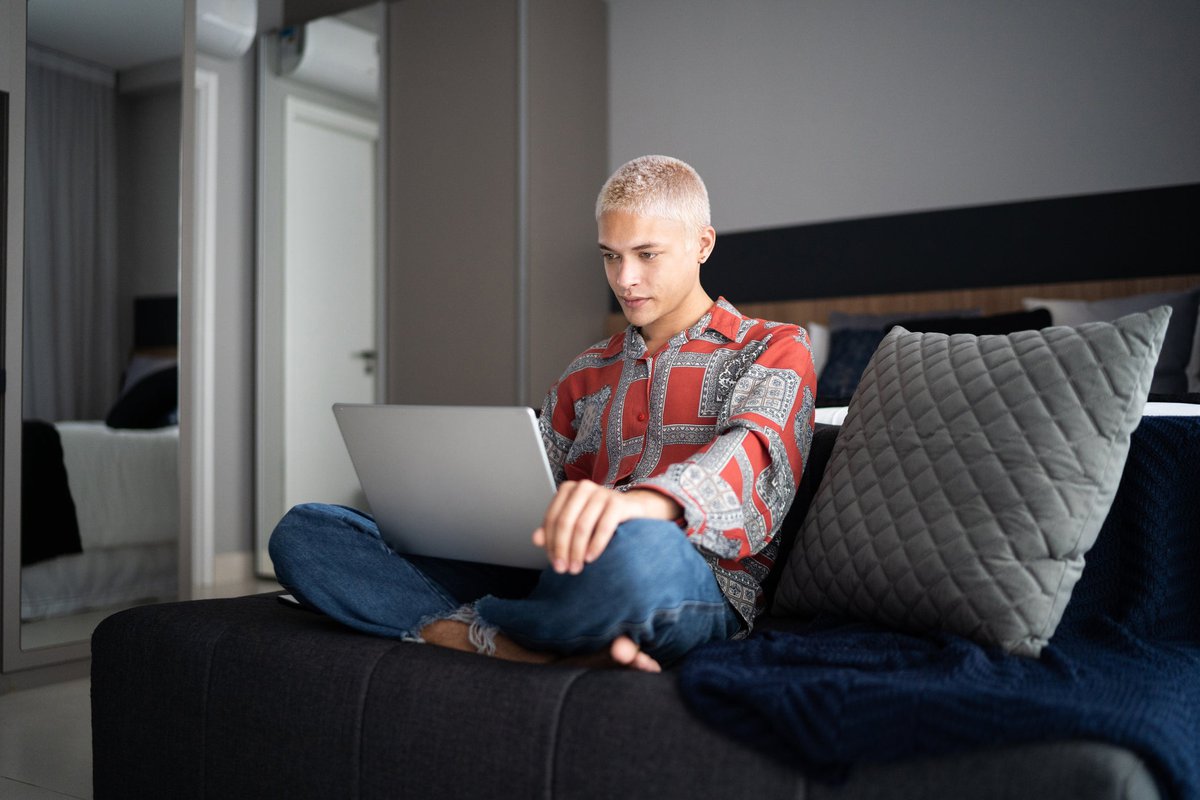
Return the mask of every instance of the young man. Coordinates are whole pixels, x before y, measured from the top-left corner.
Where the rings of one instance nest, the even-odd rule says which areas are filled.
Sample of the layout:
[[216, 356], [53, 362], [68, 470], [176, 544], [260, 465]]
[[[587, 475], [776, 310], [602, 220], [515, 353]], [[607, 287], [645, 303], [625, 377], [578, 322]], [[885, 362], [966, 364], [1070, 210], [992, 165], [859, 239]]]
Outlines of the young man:
[[707, 641], [746, 634], [764, 605], [761, 586], [776, 556], [775, 534], [796, 491], [812, 437], [816, 381], [807, 336], [801, 327], [746, 318], [722, 298], [714, 302], [700, 284], [701, 267], [715, 245], [707, 192], [698, 174], [684, 162], [661, 156], [645, 156], [623, 165], [606, 181], [596, 204], [600, 251], [608, 281], [630, 324], [625, 331], [586, 350], [568, 366], [543, 403], [540, 421], [543, 439], [559, 488], [532, 540], [546, 549], [550, 567], [535, 571], [397, 555], [384, 545], [372, 520], [356, 511], [324, 505], [300, 505], [285, 516], [269, 541], [279, 581], [304, 602], [359, 630], [531, 662], [597, 653], [617, 664], [654, 671]]

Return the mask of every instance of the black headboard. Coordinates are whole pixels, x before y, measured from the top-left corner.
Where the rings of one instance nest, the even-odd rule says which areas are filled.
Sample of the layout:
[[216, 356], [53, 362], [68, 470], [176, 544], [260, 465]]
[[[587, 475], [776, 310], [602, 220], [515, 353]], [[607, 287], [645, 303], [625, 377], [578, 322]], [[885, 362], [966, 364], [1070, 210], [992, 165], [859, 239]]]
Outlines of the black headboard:
[[712, 296], [723, 295], [736, 304], [782, 300], [1173, 275], [1200, 272], [1200, 183], [1159, 188], [912, 213], [722, 234], [702, 274], [704, 286]]

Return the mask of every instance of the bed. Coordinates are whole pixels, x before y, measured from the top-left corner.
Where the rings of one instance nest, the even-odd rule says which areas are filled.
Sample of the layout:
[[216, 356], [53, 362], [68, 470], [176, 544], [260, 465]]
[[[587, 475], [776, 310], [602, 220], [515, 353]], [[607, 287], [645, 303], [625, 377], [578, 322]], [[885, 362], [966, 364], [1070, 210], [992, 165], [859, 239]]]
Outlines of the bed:
[[175, 369], [156, 370], [130, 384], [105, 421], [26, 421], [23, 427], [23, 476], [21, 618], [25, 622], [177, 596], [178, 550], [180, 519], [178, 466], [179, 428], [173, 421]]

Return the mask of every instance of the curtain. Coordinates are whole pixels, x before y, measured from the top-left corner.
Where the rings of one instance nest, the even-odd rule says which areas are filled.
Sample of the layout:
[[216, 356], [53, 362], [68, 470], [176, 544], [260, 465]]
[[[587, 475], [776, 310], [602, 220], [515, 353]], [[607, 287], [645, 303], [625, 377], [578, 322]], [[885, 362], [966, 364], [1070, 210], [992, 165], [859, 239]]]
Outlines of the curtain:
[[116, 130], [115, 82], [111, 73], [30, 47], [27, 68], [23, 417], [51, 420], [103, 419], [116, 398], [121, 366], [118, 341]]

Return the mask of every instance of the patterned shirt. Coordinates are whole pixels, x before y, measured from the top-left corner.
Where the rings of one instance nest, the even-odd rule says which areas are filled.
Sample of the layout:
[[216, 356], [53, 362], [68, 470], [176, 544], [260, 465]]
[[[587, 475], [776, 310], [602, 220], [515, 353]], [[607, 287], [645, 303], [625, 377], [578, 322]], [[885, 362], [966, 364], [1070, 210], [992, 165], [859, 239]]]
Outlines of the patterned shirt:
[[778, 553], [774, 537], [796, 492], [814, 432], [815, 375], [807, 332], [799, 326], [747, 318], [721, 297], [694, 326], [673, 336], [658, 353], [649, 354], [641, 334], [632, 326], [578, 355], [548, 393], [540, 417], [541, 433], [556, 481], [587, 479], [615, 490], [652, 489], [667, 495], [682, 507], [684, 532], [709, 562], [722, 591], [749, 627], [764, 605], [762, 585]]

